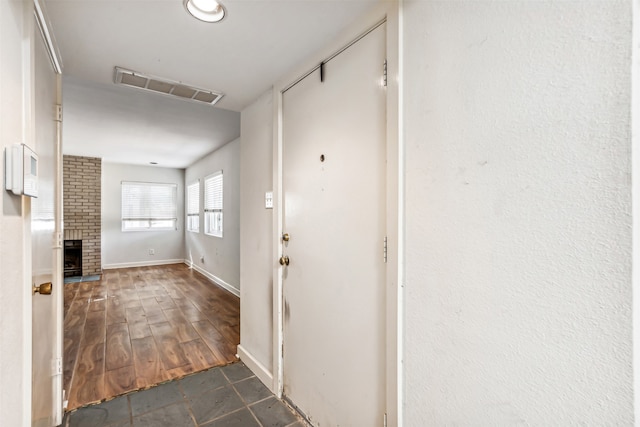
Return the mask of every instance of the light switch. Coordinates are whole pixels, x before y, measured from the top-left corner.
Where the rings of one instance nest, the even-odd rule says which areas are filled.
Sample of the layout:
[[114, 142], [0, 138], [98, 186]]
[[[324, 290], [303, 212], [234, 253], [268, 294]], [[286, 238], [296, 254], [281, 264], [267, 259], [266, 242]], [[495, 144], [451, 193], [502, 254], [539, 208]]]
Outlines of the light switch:
[[273, 192], [266, 192], [265, 195], [265, 208], [268, 209], [272, 209], [273, 207]]

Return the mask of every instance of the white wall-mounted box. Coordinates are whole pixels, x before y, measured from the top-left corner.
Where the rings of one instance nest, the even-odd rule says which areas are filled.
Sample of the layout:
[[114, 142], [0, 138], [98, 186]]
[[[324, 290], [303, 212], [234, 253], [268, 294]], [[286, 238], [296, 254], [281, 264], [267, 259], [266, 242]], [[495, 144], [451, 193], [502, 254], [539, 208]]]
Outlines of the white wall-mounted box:
[[31, 197], [38, 197], [38, 157], [36, 153], [24, 144], [15, 144], [5, 148], [5, 189], [12, 192], [16, 195], [23, 195]]

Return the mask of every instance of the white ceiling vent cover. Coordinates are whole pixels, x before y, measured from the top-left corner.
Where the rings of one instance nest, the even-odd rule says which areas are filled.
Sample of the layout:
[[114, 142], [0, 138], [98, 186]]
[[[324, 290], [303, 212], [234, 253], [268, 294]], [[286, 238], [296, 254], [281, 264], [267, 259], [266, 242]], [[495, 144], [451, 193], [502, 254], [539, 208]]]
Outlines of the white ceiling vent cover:
[[196, 88], [182, 83], [147, 75], [134, 71], [115, 66], [114, 79], [114, 84], [123, 85], [171, 96], [177, 97], [184, 100], [189, 100], [201, 103], [212, 105], [216, 104], [224, 95], [220, 93], [208, 90]]

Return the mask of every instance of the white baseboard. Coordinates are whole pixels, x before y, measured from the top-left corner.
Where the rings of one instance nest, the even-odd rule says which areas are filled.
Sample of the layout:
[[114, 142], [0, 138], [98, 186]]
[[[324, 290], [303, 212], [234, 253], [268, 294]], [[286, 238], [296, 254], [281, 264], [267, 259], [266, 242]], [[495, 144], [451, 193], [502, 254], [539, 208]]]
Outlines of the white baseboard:
[[102, 265], [102, 270], [109, 269], [125, 268], [134, 267], [140, 267], [160, 265], [164, 265], [182, 263], [185, 261], [182, 259], [168, 259], [170, 260], [146, 261], [134, 262], [128, 263], [106, 264]]
[[261, 380], [264, 384], [272, 393], [277, 394], [274, 390], [273, 377], [272, 373], [261, 363], [250, 354], [242, 345], [237, 345], [237, 352], [239, 357], [246, 366], [255, 374], [257, 378]]
[[193, 263], [187, 260], [182, 261], [187, 265], [200, 273], [216, 284], [225, 289], [239, 298], [240, 296], [240, 291], [235, 287], [227, 283], [221, 279], [212, 274]]

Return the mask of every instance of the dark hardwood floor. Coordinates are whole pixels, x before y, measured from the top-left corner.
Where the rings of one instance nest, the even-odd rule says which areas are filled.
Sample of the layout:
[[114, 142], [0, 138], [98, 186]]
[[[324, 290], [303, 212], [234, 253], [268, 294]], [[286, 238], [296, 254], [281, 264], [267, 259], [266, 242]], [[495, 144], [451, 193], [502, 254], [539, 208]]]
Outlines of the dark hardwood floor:
[[239, 299], [183, 264], [105, 270], [100, 281], [65, 284], [64, 302], [64, 385], [68, 398], [67, 411], [135, 390], [141, 389], [195, 372], [236, 361], [236, 347], [239, 343], [239, 326], [240, 314]]

